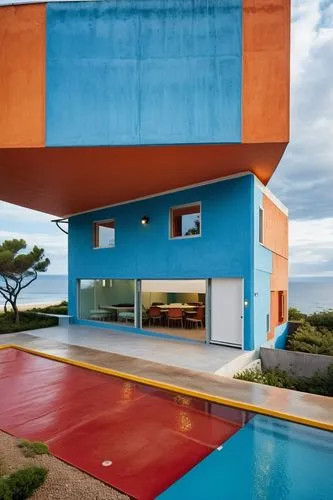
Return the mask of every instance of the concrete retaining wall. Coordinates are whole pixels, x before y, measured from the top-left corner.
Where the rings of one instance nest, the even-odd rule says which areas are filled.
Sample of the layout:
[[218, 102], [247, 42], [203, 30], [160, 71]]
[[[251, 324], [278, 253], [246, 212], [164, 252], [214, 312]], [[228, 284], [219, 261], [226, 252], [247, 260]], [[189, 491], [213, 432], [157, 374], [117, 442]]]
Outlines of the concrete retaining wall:
[[261, 347], [260, 352], [260, 356], [263, 370], [277, 368], [286, 372], [291, 375], [300, 376], [309, 378], [315, 374], [316, 372], [325, 373], [329, 365], [333, 363], [333, 356], [306, 353]]

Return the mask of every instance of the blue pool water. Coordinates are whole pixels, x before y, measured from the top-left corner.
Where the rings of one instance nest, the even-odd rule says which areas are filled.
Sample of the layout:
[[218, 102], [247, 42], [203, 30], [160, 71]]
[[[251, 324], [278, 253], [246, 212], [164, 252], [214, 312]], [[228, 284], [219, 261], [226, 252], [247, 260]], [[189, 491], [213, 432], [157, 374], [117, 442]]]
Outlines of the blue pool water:
[[172, 500], [189, 498], [193, 500], [327, 500], [333, 499], [333, 433], [259, 415], [257, 415], [225, 443], [220, 451], [216, 450], [158, 497], [159, 500]]

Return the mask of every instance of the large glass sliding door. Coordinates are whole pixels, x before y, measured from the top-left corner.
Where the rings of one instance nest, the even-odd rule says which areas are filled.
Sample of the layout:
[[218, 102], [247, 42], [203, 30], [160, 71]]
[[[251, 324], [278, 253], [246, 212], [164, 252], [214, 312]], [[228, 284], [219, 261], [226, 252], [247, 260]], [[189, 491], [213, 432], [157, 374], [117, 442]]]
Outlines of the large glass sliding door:
[[147, 331], [206, 342], [206, 333], [208, 326], [206, 322], [206, 280], [138, 280], [108, 279], [84, 279], [78, 281], [78, 313], [79, 319], [95, 321], [103, 323], [141, 328]]
[[142, 329], [158, 333], [202, 341], [206, 340], [206, 280], [142, 280], [141, 285], [141, 315]]
[[92, 279], [90, 280], [79, 280], [79, 318], [96, 321], [112, 323], [120, 323], [135, 326], [135, 320], [135, 280]]

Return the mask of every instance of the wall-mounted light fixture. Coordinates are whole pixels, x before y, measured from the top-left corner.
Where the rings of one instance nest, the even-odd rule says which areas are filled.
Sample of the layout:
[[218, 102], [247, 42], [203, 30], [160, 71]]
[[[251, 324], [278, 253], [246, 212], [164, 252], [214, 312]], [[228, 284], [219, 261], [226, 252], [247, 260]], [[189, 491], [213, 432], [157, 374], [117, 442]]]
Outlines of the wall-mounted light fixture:
[[244, 306], [247, 307], [249, 303], [248, 302], [246, 299], [244, 302]]
[[142, 225], [146, 225], [148, 224], [150, 219], [149, 218], [148, 216], [143, 216], [141, 219], [141, 223]]

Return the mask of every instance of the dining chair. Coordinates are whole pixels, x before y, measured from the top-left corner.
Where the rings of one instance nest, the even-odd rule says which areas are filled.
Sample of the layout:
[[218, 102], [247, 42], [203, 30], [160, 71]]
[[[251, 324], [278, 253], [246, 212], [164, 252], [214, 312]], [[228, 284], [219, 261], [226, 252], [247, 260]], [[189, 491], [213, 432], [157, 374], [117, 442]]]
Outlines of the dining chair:
[[168, 327], [170, 327], [170, 321], [171, 323], [172, 324], [176, 324], [176, 326], [179, 322], [181, 326], [183, 329], [183, 313], [181, 308], [174, 308], [168, 310]]
[[188, 327], [192, 327], [192, 326], [197, 328], [199, 327], [203, 328], [204, 326], [205, 312], [205, 307], [198, 307], [195, 315], [186, 317], [186, 324]]
[[161, 325], [162, 319], [161, 311], [159, 307], [151, 306], [149, 309], [148, 313], [149, 317], [149, 323], [151, 326], [151, 322], [154, 326], [157, 323]]

